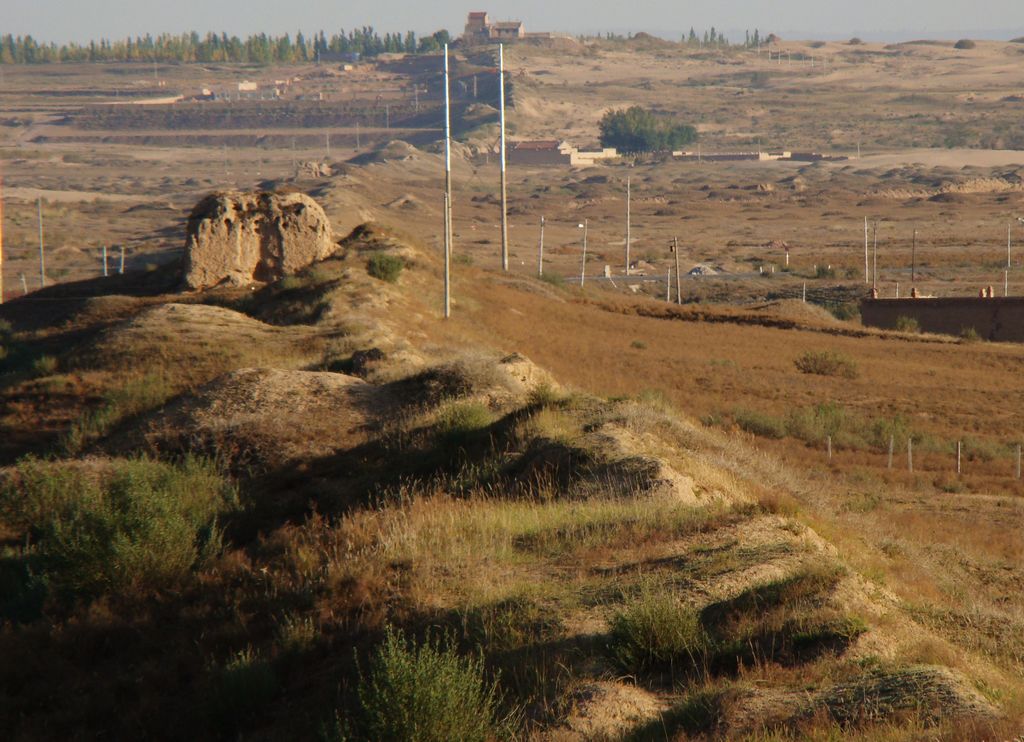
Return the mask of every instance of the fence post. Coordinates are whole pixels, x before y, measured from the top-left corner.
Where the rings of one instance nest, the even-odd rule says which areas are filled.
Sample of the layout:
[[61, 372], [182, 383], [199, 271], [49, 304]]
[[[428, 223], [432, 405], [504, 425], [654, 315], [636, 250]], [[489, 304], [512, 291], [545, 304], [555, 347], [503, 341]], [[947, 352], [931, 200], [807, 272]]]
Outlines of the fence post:
[[890, 438], [888, 454], [888, 469], [892, 469], [893, 465], [894, 445], [894, 434], [891, 434]]
[[957, 454], [956, 463], [956, 471], [959, 476], [961, 473], [961, 450], [962, 444], [960, 440], [957, 443], [956, 456]]
[[913, 471], [913, 461], [912, 442], [912, 438], [908, 437], [907, 444], [908, 466], [908, 471], [912, 473]]
[[1016, 477], [1019, 481], [1021, 478], [1021, 450], [1022, 448], [1020, 444], [1018, 444], [1016, 454]]
[[830, 462], [832, 459], [832, 440], [831, 435], [827, 435], [827, 442], [828, 458]]

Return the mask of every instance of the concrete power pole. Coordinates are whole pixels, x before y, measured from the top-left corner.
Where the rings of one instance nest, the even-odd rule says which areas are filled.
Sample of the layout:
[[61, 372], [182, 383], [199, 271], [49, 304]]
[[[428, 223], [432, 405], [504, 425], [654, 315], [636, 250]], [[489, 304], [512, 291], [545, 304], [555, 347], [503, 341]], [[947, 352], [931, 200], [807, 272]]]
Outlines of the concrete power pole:
[[584, 285], [585, 279], [585, 270], [587, 250], [588, 218], [584, 220], [583, 226], [582, 257], [581, 264], [580, 285], [581, 289]]
[[866, 216], [864, 218], [864, 281], [866, 285], [869, 281], [869, 268], [868, 245], [868, 220]]
[[917, 232], [916, 228], [913, 232], [912, 253], [912, 286], [916, 285], [916, 254]]
[[502, 270], [506, 272], [509, 270], [507, 208], [506, 159], [505, 116], [505, 96], [503, 50], [503, 44], [499, 44], [499, 80], [500, 102], [500, 188], [501, 210], [501, 258]]
[[878, 224], [877, 220], [874, 224], [873, 235], [873, 256], [872, 279], [872, 288], [877, 289], [877, 234]]
[[1007, 240], [1007, 256], [1006, 269], [1004, 273], [1004, 297], [1008, 297], [1008, 278], [1011, 265], [1011, 251], [1012, 229], [1012, 223], [1008, 225]]
[[41, 207], [41, 196], [37, 202], [38, 227], [39, 247], [39, 259], [40, 281], [40, 288], [45, 287], [45, 268], [44, 245], [43, 227]]
[[678, 242], [677, 237], [673, 237], [673, 251], [675, 255], [676, 288], [676, 303], [681, 305], [681, 279]]
[[450, 300], [450, 273], [452, 230], [451, 193], [450, 112], [449, 68], [448, 45], [444, 44], [444, 81], [445, 103], [445, 177], [444, 262], [444, 317], [449, 318], [451, 313]]
[[629, 176], [627, 176], [626, 220], [625, 237], [625, 275], [628, 276], [630, 272], [630, 260], [631, 220], [630, 216], [631, 200], [631, 185]]
[[3, 184], [2, 175], [0, 175], [0, 304], [2, 304], [4, 300], [3, 267]]
[[543, 261], [544, 237], [545, 217], [541, 215], [540, 220], [539, 251], [538, 252], [538, 276], [543, 276]]

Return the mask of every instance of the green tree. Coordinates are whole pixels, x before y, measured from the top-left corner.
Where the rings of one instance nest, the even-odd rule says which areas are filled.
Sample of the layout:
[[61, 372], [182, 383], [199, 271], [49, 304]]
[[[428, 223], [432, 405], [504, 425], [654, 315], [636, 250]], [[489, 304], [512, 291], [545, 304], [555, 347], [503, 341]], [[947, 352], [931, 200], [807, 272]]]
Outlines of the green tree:
[[622, 151], [629, 153], [669, 150], [695, 141], [698, 136], [694, 127], [654, 113], [638, 106], [634, 106], [627, 109], [608, 110], [599, 123], [601, 145], [607, 147], [615, 147]]

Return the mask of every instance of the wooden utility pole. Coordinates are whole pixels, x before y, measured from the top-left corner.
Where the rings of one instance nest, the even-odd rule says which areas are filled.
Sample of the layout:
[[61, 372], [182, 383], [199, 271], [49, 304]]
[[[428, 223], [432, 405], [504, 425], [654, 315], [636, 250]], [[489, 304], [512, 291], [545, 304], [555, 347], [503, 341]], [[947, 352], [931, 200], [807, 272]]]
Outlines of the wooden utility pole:
[[450, 107], [449, 72], [448, 45], [444, 44], [444, 82], [445, 104], [445, 188], [444, 207], [445, 213], [444, 228], [445, 232], [444, 241], [444, 317], [449, 318], [451, 313], [450, 300], [450, 268], [452, 245], [452, 222], [451, 201]]
[[102, 249], [103, 276], [108, 278], [108, 269], [107, 250], [107, 246], [103, 244]]
[[673, 251], [675, 255], [676, 290], [676, 303], [681, 305], [681, 279], [679, 255], [678, 238], [673, 236]]
[[125, 247], [123, 243], [120, 247], [120, 254], [119, 275], [123, 275], [125, 267]]
[[[500, 190], [501, 212], [501, 260], [502, 270], [506, 272], [509, 270], [507, 206], [506, 159], [505, 114], [505, 92], [503, 54], [503, 44], [499, 44], [500, 132]], [[474, 76], [474, 98], [475, 96], [475, 78]]]
[[588, 219], [585, 219], [583, 225], [582, 257], [581, 264], [580, 285], [581, 289], [584, 285], [585, 279], [585, 270], [587, 250]]
[[41, 288], [45, 286], [45, 268], [44, 245], [43, 227], [41, 205], [42, 200], [40, 196], [37, 201], [38, 228], [39, 246], [39, 256], [40, 286]]
[[543, 276], [543, 262], [545, 218], [542, 214], [540, 218], [539, 251], [538, 249], [538, 276]]

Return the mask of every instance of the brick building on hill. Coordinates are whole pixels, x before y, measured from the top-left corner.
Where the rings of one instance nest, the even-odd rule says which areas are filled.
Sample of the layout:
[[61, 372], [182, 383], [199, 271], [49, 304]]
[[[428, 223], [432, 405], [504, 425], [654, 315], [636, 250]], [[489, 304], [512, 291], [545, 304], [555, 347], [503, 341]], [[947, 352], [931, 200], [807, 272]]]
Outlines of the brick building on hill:
[[545, 33], [527, 34], [522, 21], [517, 20], [492, 22], [487, 12], [479, 11], [473, 11], [468, 14], [462, 38], [463, 42], [470, 44], [477, 44], [516, 41], [528, 38], [547, 38], [552, 35]]

